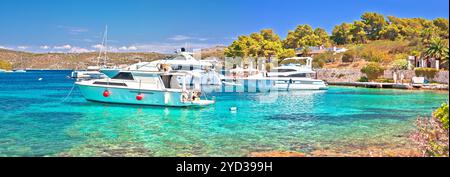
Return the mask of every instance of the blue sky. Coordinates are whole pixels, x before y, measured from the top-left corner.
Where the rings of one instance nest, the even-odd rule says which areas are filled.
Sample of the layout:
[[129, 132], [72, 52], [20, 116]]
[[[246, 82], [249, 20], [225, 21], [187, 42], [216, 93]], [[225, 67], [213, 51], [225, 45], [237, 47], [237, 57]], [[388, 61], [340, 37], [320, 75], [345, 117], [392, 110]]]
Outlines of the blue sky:
[[192, 48], [204, 48], [219, 45], [228, 45], [239, 35], [247, 34], [266, 28], [273, 28], [281, 37], [285, 37], [288, 31], [293, 29], [300, 24], [309, 24], [314, 27], [323, 27], [330, 33], [334, 26], [343, 22], [351, 22], [360, 18], [361, 14], [367, 11], [402, 17], [420, 17], [430, 19], [441, 17], [448, 18], [449, 10], [449, 0], [341, 0], [337, 1], [327, 0], [316, 1], [306, 0], [213, 0], [80, 0], [0, 0], [0, 48], [37, 52], [79, 52], [94, 51], [98, 49], [105, 26], [108, 25], [110, 51], [143, 51], [170, 52], [177, 48], [187, 44]]

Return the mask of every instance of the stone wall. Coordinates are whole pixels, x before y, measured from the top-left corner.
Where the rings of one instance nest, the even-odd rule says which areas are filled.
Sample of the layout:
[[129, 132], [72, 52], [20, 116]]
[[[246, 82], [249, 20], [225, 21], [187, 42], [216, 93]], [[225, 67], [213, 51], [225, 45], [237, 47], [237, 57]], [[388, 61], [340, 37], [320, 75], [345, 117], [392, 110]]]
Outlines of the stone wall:
[[[404, 80], [408, 80], [409, 82], [414, 76], [415, 78], [415, 71], [413, 70], [401, 70], [397, 71], [397, 76], [398, 80], [400, 76], [402, 73], [404, 77]], [[385, 70], [383, 76], [383, 78], [392, 79], [393, 79], [393, 72], [395, 71], [391, 70]]]
[[450, 84], [449, 83], [449, 71], [439, 71], [435, 76], [433, 79], [433, 81], [440, 83]]
[[363, 76], [365, 76], [365, 74], [361, 73], [360, 70], [354, 69], [318, 69], [316, 70], [317, 74], [317, 78], [328, 82], [355, 82]]
[[[318, 69], [316, 70], [317, 74], [317, 78], [329, 82], [355, 82], [363, 76], [365, 76], [365, 74], [361, 73], [361, 71], [357, 69]], [[427, 77], [427, 79], [432, 81], [435, 82], [448, 84], [449, 82], [449, 71], [440, 71], [436, 73], [435, 77], [431, 79]], [[414, 77], [415, 77], [415, 71], [413, 70], [401, 70], [397, 72], [399, 78], [401, 72], [402, 74], [403, 72], [404, 80], [409, 81]], [[385, 70], [383, 75], [382, 77], [389, 79], [393, 79], [393, 70]]]

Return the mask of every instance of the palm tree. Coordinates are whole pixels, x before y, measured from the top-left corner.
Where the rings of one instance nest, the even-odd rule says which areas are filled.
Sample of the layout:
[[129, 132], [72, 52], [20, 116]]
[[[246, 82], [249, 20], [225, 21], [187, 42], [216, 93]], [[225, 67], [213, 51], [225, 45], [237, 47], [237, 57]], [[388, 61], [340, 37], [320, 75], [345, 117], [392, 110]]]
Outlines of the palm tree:
[[443, 61], [442, 62], [442, 64], [444, 64], [448, 63], [449, 53], [448, 55], [449, 49], [449, 48], [447, 44], [445, 44], [445, 42], [437, 38], [433, 38], [430, 43], [423, 53], [425, 57], [430, 58], [434, 58], [437, 60]]

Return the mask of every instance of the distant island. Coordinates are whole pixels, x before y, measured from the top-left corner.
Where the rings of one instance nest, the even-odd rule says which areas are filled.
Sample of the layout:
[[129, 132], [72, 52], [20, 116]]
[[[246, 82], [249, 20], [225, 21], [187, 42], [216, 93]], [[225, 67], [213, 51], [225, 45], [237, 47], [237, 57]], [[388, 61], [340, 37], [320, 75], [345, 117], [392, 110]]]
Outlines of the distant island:
[[[85, 69], [89, 66], [97, 65], [97, 58], [99, 54], [95, 52], [85, 53], [34, 53], [10, 50], [4, 49], [0, 49], [0, 69], [8, 70], [19, 69]], [[140, 61], [142, 62], [155, 60], [165, 58], [171, 54], [156, 53], [154, 52], [138, 52], [128, 53], [120, 52], [114, 53], [108, 53], [108, 63], [111, 65], [120, 65], [124, 64], [126, 65], [133, 64]], [[223, 52], [225, 47], [221, 46], [216, 46], [216, 47], [200, 50], [201, 54], [201, 58], [215, 57], [216, 58], [223, 58], [224, 56]]]

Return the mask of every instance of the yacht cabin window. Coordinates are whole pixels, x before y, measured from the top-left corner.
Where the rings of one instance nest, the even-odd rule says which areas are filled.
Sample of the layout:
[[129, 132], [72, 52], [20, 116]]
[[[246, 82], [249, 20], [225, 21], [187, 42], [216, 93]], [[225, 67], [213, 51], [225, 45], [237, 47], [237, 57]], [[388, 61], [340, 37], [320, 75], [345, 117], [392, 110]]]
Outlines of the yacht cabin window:
[[119, 73], [115, 76], [111, 79], [114, 79], [129, 80], [134, 80], [133, 75], [129, 72], [121, 72]]

